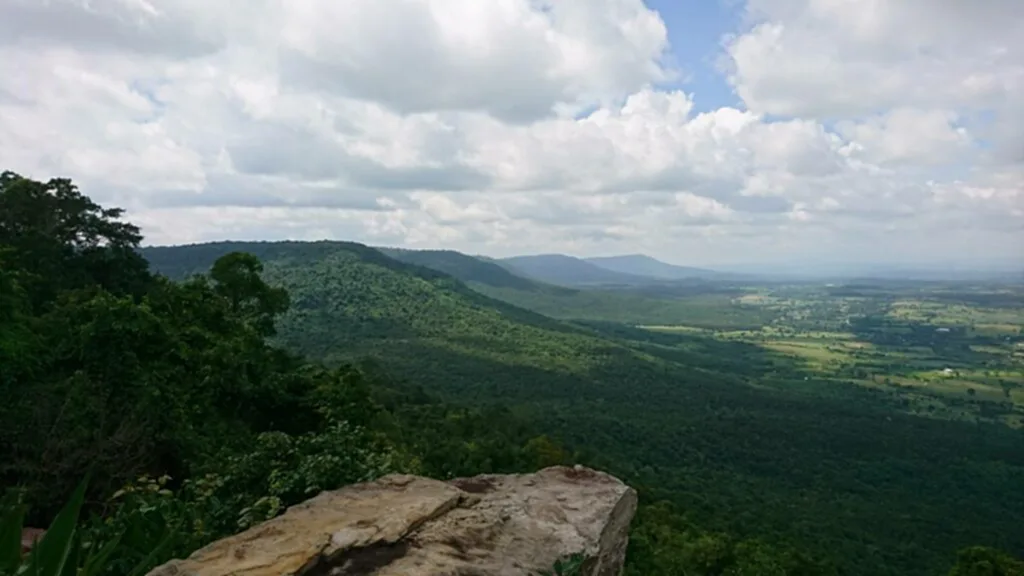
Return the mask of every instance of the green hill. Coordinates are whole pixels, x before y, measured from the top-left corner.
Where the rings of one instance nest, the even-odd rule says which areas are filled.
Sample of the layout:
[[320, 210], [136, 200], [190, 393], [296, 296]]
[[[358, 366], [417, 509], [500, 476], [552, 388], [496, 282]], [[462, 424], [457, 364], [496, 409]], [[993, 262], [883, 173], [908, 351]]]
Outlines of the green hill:
[[268, 283], [285, 287], [292, 296], [292, 309], [279, 323], [279, 340], [295, 350], [333, 362], [370, 356], [396, 377], [460, 403], [478, 405], [501, 402], [645, 490], [645, 495], [669, 499], [702, 528], [805, 550], [842, 566], [842, 575], [935, 575], [952, 563], [954, 550], [970, 544], [996, 545], [1016, 552], [1024, 548], [1024, 496], [1018, 488], [1024, 480], [1024, 461], [1020, 433], [1007, 428], [925, 419], [902, 414], [870, 390], [829, 387], [827, 394], [813, 381], [790, 382], [780, 375], [797, 371], [790, 360], [741, 343], [724, 343], [683, 334], [651, 334], [621, 326], [611, 329], [567, 324], [494, 300], [435, 270], [395, 260], [357, 243], [235, 243], [147, 249], [143, 252], [156, 269], [179, 276], [203, 269], [218, 256], [239, 249], [264, 259]]
[[560, 254], [543, 254], [511, 257], [500, 259], [501, 263], [525, 276], [556, 285], [571, 286], [630, 285], [643, 285], [659, 281], [655, 278], [613, 271], [588, 262], [582, 259]]
[[[624, 344], [603, 338], [593, 330], [560, 322], [482, 295], [452, 277], [427, 268], [396, 261], [371, 248], [356, 244], [337, 242], [311, 243], [224, 243], [168, 248], [149, 248], [143, 252], [155, 270], [173, 277], [182, 277], [208, 268], [216, 258], [235, 250], [251, 253], [265, 261], [267, 282], [285, 288], [292, 296], [292, 310], [279, 322], [279, 339], [307, 354], [334, 362], [370, 357], [384, 360], [393, 372], [443, 392], [493, 399], [532, 397], [537, 371], [571, 379], [557, 381], [560, 385], [582, 386], [588, 380], [593, 391], [599, 383], [611, 391], [622, 390], [614, 379], [624, 366], [638, 366], [653, 371], [659, 363]], [[470, 378], [488, 372], [489, 382], [467, 383], [451, 376], [453, 370]], [[400, 345], [402, 354], [394, 354], [395, 345]]]
[[[771, 321], [773, 314], [761, 307], [743, 307], [733, 300], [743, 292], [731, 286], [702, 283], [687, 286], [680, 284], [671, 286], [671, 295], [659, 297], [636, 292], [562, 287], [522, 277], [511, 270], [512, 266], [451, 251], [382, 249], [384, 253], [400, 261], [422, 266], [454, 276], [478, 292], [495, 299], [551, 317], [560, 319], [611, 322], [635, 325], [671, 324], [718, 329], [744, 329], [757, 328]], [[637, 290], [654, 288], [649, 286]]]
[[507, 268], [493, 261], [486, 260], [449, 250], [415, 250], [391, 248], [378, 248], [382, 253], [396, 260], [433, 269], [454, 277], [464, 282], [495, 288], [504, 288], [528, 292], [542, 292], [558, 295], [570, 295], [576, 292], [568, 288], [559, 287], [532, 280], [516, 274]]

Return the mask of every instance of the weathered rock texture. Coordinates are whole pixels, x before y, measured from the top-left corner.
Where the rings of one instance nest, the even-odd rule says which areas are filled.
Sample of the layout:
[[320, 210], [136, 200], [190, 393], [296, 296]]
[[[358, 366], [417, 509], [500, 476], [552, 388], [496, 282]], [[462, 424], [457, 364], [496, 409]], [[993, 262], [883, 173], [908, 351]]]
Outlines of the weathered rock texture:
[[281, 516], [235, 536], [211, 544], [184, 560], [175, 560], [151, 571], [149, 576], [278, 576], [282, 575], [471, 576], [529, 576], [551, 568], [557, 559], [578, 552], [585, 556], [582, 574], [589, 576], [617, 576], [621, 572], [626, 549], [628, 528], [636, 507], [636, 493], [614, 477], [585, 468], [552, 467], [527, 475], [486, 475], [445, 482], [400, 474], [322, 494], [291, 508]]

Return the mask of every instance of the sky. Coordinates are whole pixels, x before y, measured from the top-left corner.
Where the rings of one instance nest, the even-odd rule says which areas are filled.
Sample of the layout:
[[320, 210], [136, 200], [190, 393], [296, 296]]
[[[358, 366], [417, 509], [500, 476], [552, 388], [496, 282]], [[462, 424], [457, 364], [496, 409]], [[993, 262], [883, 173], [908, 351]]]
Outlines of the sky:
[[232, 239], [346, 239], [377, 245], [449, 249], [494, 256], [558, 252], [582, 256], [643, 253], [677, 264], [707, 266], [750, 263], [1024, 264], [1024, 2], [1014, 0], [561, 0], [0, 0], [0, 167], [37, 179], [71, 177], [94, 201], [124, 208], [152, 245]]

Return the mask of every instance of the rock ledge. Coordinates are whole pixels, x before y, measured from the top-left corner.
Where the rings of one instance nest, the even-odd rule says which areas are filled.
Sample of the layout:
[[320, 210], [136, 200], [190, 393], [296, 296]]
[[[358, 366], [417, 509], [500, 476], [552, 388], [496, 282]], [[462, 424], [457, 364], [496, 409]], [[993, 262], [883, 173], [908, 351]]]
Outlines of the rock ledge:
[[547, 468], [531, 475], [484, 475], [445, 482], [414, 476], [394, 475], [324, 493], [289, 509], [279, 517], [198, 550], [186, 560], [174, 560], [149, 572], [149, 576], [529, 576], [551, 568], [557, 559], [577, 552], [584, 555], [583, 576], [618, 576], [623, 568], [629, 525], [638, 503], [635, 492], [615, 477], [580, 466]]

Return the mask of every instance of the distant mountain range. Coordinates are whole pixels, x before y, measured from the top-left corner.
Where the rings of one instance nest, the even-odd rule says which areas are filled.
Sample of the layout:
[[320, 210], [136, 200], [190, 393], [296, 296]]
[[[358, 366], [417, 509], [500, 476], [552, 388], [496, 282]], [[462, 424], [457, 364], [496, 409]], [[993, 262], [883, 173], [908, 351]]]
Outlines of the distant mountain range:
[[707, 269], [692, 267], [679, 266], [666, 263], [646, 255], [638, 254], [615, 256], [586, 258], [585, 261], [611, 271], [638, 276], [643, 276], [668, 280], [678, 280], [696, 278], [708, 278], [720, 276], [719, 272]]
[[610, 284], [629, 285], [648, 283], [654, 278], [612, 270], [579, 258], [558, 254], [546, 254], [544, 255], [520, 256], [502, 259], [497, 261], [519, 274], [548, 283], [565, 286], [606, 285]]
[[546, 254], [505, 258], [495, 261], [518, 274], [551, 284], [579, 287], [586, 286], [615, 285], [635, 286], [685, 280], [718, 278], [720, 274], [711, 270], [672, 265], [644, 255], [631, 255], [589, 258], [583, 259], [560, 254]]
[[842, 282], [854, 280], [902, 281], [995, 281], [1019, 283], [1024, 277], [1021, 267], [1005, 263], [966, 265], [881, 265], [852, 264], [837, 262], [813, 266], [807, 265], [756, 264], [747, 266], [725, 265], [715, 270], [703, 268], [673, 265], [642, 254], [581, 258], [558, 254], [545, 254], [512, 257], [494, 261], [517, 274], [548, 283], [572, 287], [625, 286], [634, 287], [675, 285], [700, 281], [831, 281]]
[[[760, 326], [770, 319], [758, 311], [736, 308], [730, 300], [739, 293], [733, 286], [693, 279], [665, 280], [610, 271], [576, 258], [554, 255], [539, 258], [527, 257], [526, 264], [548, 263], [539, 267], [538, 275], [530, 276], [506, 261], [442, 250], [412, 250], [389, 248], [377, 248], [380, 252], [401, 262], [435, 270], [456, 278], [478, 293], [512, 305], [558, 319], [617, 322], [630, 325], [643, 324], [674, 323], [705, 327], [727, 316], [729, 327], [737, 329]], [[707, 296], [697, 306], [684, 297], [698, 294]], [[554, 280], [549, 280], [554, 274], [546, 272], [544, 280], [537, 277], [544, 271], [559, 272]]]
[[476, 283], [497, 288], [506, 288], [531, 292], [546, 289], [557, 289], [553, 286], [547, 287], [534, 280], [517, 274], [506, 266], [497, 261], [480, 257], [475, 257], [451, 250], [413, 250], [397, 248], [378, 247], [377, 249], [390, 257], [400, 261], [433, 269], [450, 275], [466, 283]]

